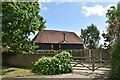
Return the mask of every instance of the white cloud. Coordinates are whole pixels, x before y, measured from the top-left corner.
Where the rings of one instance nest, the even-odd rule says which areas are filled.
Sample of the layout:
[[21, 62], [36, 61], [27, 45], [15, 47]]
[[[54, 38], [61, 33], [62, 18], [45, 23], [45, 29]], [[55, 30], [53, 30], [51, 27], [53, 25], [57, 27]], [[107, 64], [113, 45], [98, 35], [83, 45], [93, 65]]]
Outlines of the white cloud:
[[82, 1], [82, 5], [85, 5], [87, 3], [83, 2]]
[[82, 14], [85, 16], [97, 15], [98, 16], [104, 16], [109, 8], [112, 6], [116, 6], [114, 5], [110, 5], [103, 7], [105, 6], [100, 5], [96, 5], [91, 7], [89, 6], [82, 6]]
[[45, 11], [49, 9], [46, 7], [41, 7], [41, 10], [45, 10]]
[[48, 8], [44, 6], [42, 6], [41, 2], [39, 2], [39, 6], [41, 10], [46, 10], [44, 11], [48, 10]]
[[53, 0], [38, 0], [38, 2], [51, 2]]
[[119, 0], [38, 0], [38, 2], [119, 2]]
[[60, 2], [55, 3], [58, 4], [60, 4]]

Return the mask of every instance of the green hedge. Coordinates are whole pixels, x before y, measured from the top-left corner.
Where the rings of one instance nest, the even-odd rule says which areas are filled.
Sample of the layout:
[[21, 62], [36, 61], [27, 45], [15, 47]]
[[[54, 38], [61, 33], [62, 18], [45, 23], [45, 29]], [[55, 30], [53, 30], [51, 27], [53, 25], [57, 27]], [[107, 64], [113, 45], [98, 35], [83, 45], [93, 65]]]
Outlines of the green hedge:
[[119, 40], [115, 40], [117, 41], [115, 42], [111, 51], [111, 78], [119, 78], [115, 80], [120, 80], [120, 38]]
[[72, 67], [70, 63], [72, 57], [69, 53], [69, 52], [64, 51], [58, 54], [53, 57], [45, 57], [41, 58], [37, 61], [36, 61], [32, 70], [32, 72], [33, 72], [46, 75], [60, 74], [64, 73], [68, 73], [72, 72]]

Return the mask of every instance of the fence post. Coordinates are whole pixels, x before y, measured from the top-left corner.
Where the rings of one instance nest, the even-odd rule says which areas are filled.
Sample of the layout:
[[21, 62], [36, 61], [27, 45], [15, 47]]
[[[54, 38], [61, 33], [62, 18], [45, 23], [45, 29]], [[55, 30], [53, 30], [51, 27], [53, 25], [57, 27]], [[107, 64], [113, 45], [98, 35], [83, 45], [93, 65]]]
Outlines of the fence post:
[[92, 55], [92, 49], [89, 49], [89, 52], [90, 62], [92, 62], [92, 71], [95, 71], [95, 55]]
[[93, 55], [92, 60], [92, 71], [95, 71], [95, 57]]
[[[100, 49], [100, 63], [102, 63], [102, 54], [101, 54], [103, 52], [102, 49]], [[102, 51], [102, 52], [101, 52], [101, 51]]]
[[[79, 53], [80, 51], [80, 56], [81, 58], [82, 57], [82, 53], [80, 49]], [[80, 62], [81, 61], [83, 60], [80, 58]]]
[[91, 63], [91, 59], [92, 55], [91, 57], [92, 51], [92, 49], [89, 49], [89, 53], [90, 61]]

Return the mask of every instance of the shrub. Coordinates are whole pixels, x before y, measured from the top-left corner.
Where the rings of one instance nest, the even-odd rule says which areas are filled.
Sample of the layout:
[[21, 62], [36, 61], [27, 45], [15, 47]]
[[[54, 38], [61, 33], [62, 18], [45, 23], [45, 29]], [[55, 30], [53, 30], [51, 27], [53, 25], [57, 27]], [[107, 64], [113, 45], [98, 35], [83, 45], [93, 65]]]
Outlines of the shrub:
[[55, 55], [55, 57], [62, 61], [70, 62], [72, 60], [72, 56], [68, 53], [70, 52], [63, 51], [63, 52], [58, 53], [60, 54]]
[[115, 40], [117, 41], [115, 42], [111, 51], [111, 78], [119, 78], [120, 80], [120, 38], [119, 40]]
[[56, 57], [56, 58], [60, 60], [60, 65], [61, 65], [60, 69], [61, 73], [67, 73], [72, 72], [72, 67], [70, 63], [72, 59], [72, 57], [69, 53], [69, 52], [64, 51], [54, 56]]
[[45, 57], [41, 58], [37, 61], [36, 62], [34, 65], [34, 66], [32, 70], [33, 72], [43, 74], [54, 74], [58, 73], [56, 72], [59, 65], [59, 60], [57, 58], [51, 57]]
[[37, 61], [35, 63], [33, 67], [32, 72], [43, 74], [47, 75], [46, 74], [52, 75], [55, 74], [59, 74], [72, 72], [72, 67], [70, 63], [71, 59], [71, 55], [67, 52], [63, 51], [65, 52], [62, 52], [53, 57], [45, 57], [41, 58]]

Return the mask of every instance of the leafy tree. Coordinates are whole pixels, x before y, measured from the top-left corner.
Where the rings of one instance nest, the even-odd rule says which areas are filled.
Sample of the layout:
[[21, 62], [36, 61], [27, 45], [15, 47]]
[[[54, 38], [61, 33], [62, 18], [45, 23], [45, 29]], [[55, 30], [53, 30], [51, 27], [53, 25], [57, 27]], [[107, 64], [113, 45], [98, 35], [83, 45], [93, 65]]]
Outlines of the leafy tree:
[[112, 45], [115, 41], [120, 35], [120, 3], [118, 3], [117, 6], [111, 6], [110, 10], [109, 8], [106, 14], [107, 19], [108, 18], [106, 22], [108, 23], [107, 34], [103, 33], [102, 36], [103, 36], [105, 40], [105, 44], [108, 43], [107, 47], [106, 45], [104, 46], [108, 49], [110, 49]]
[[118, 6], [112, 6], [108, 11], [106, 14], [106, 15], [108, 19], [107, 21], [108, 25], [108, 30], [107, 28], [109, 36], [108, 37], [110, 36], [111, 37], [113, 38], [112, 42], [113, 41], [112, 49], [111, 47], [111, 53], [110, 51], [111, 55], [111, 78], [116, 78], [116, 80], [120, 80], [120, 2], [116, 5]]
[[99, 33], [100, 35], [99, 31], [95, 25], [91, 24], [91, 25], [86, 28], [88, 29], [81, 29], [81, 36], [79, 36], [83, 39], [84, 43], [84, 47], [87, 48], [91, 48], [89, 49], [93, 48], [97, 48], [98, 47], [99, 39], [100, 41]]
[[110, 53], [111, 55], [111, 66], [112, 64], [111, 69], [111, 76], [109, 77], [114, 78], [118, 78], [115, 80], [120, 80], [120, 36], [119, 39], [116, 40], [113, 45]]
[[10, 47], [10, 50], [17, 51], [22, 51], [20, 50], [27, 51], [31, 51], [35, 48], [34, 45], [34, 43], [27, 37], [32, 33], [36, 34], [35, 33], [35, 31], [42, 30], [44, 27], [45, 29], [45, 21], [43, 17], [39, 15], [39, 6], [38, 2], [3, 2], [2, 5], [2, 16], [1, 14], [2, 18], [2, 46], [3, 46], [7, 47], [6, 46]]
[[108, 25], [108, 26], [107, 30], [109, 35], [113, 37], [113, 39], [116, 39], [119, 35], [120, 37], [120, 2], [116, 5], [118, 6], [113, 6], [107, 11], [106, 15], [108, 19], [107, 21]]

